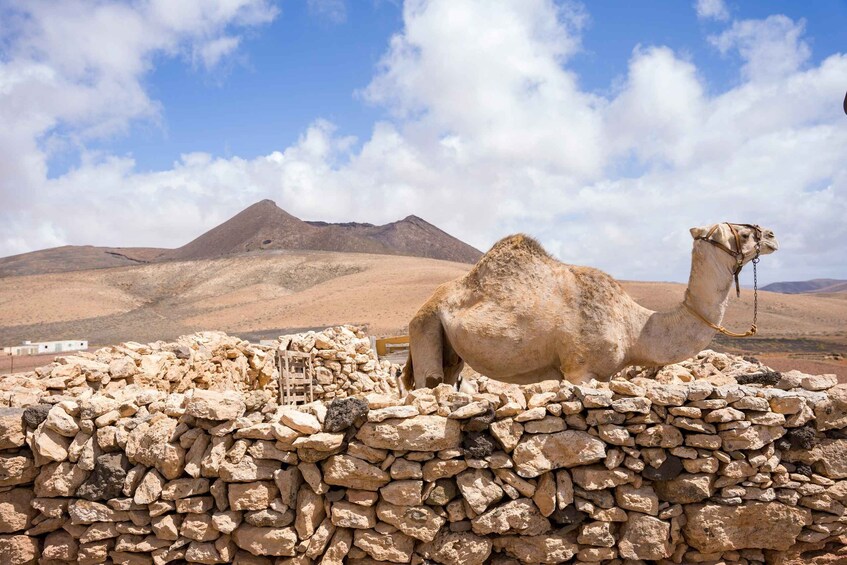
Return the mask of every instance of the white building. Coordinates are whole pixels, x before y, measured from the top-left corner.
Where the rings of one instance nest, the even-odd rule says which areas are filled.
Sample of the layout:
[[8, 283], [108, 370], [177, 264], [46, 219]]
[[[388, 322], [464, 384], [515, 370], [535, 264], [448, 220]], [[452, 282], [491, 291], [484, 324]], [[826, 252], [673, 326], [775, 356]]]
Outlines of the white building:
[[25, 341], [21, 346], [4, 347], [2, 352], [6, 355], [31, 355], [57, 353], [72, 351], [84, 350], [88, 348], [88, 344], [87, 340], [65, 340], [61, 341], [37, 342]]

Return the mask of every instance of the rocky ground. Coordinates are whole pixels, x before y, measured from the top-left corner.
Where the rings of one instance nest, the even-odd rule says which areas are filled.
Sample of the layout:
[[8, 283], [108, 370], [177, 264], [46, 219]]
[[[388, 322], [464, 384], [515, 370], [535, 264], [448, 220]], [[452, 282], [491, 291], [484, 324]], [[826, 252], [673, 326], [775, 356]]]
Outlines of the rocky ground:
[[[280, 406], [271, 350], [217, 334], [197, 334], [170, 344], [129, 344], [61, 360], [33, 373], [0, 378], [0, 539], [0, 554], [12, 563], [276, 563], [285, 564], [462, 563], [835, 563], [847, 560], [847, 388], [830, 375], [773, 372], [754, 360], [709, 352], [660, 370], [631, 369], [607, 383], [570, 384], [551, 381], [519, 388], [482, 377], [466, 381], [461, 393], [447, 386], [417, 390], [401, 398], [391, 386], [390, 369], [375, 362], [354, 328], [281, 339], [280, 346], [310, 351], [328, 361], [325, 393], [335, 398], [296, 407]], [[346, 386], [337, 375], [367, 375]]]

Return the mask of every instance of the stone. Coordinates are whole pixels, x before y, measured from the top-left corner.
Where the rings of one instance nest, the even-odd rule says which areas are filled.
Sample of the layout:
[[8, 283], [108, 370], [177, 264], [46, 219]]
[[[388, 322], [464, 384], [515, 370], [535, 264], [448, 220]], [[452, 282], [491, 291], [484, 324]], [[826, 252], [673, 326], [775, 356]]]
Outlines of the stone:
[[163, 488], [166, 481], [158, 471], [152, 469], [146, 473], [137, 487], [134, 494], [133, 499], [136, 504], [145, 505], [149, 504], [159, 499]]
[[77, 465], [67, 462], [53, 463], [43, 466], [35, 479], [34, 491], [36, 496], [43, 497], [73, 497], [77, 490], [85, 481], [90, 474]]
[[280, 492], [280, 497], [283, 504], [289, 507], [294, 507], [300, 486], [303, 482], [302, 475], [297, 467], [290, 467], [286, 469], [279, 469], [274, 472], [274, 481]]
[[221, 512], [217, 512], [212, 515], [212, 523], [215, 529], [225, 534], [230, 534], [239, 526], [242, 521], [242, 513], [233, 511], [223, 511]]
[[422, 466], [419, 462], [411, 461], [401, 458], [394, 461], [389, 470], [389, 474], [393, 480], [419, 479], [423, 478]]
[[411, 559], [414, 548], [414, 539], [398, 531], [390, 534], [382, 534], [372, 530], [354, 530], [353, 545], [361, 549], [376, 561], [385, 561], [397, 563], [408, 563]]
[[634, 512], [629, 515], [628, 519], [621, 527], [620, 536], [617, 544], [620, 556], [626, 559], [641, 560], [658, 560], [670, 557], [672, 550], [670, 540], [671, 524], [665, 521], [646, 514]]
[[510, 418], [497, 421], [490, 424], [489, 429], [491, 434], [502, 446], [504, 450], [508, 453], [512, 452], [517, 445], [523, 434], [524, 426]]
[[472, 520], [472, 528], [475, 533], [481, 535], [494, 534], [501, 534], [512, 532], [530, 536], [543, 534], [551, 528], [548, 520], [542, 516], [537, 508], [529, 498], [519, 498], [495, 507], [478, 516]]
[[76, 496], [91, 500], [109, 500], [120, 496], [125, 482], [129, 463], [125, 455], [119, 452], [104, 454], [96, 457], [93, 472], [76, 492]]
[[538, 479], [535, 491], [532, 497], [533, 501], [543, 516], [548, 517], [556, 510], [557, 504], [557, 488], [555, 472], [551, 471], [541, 475]]
[[452, 477], [468, 468], [468, 463], [463, 460], [430, 460], [425, 463], [422, 471], [424, 480], [428, 482], [432, 482], [438, 479]]
[[198, 418], [213, 420], [235, 420], [244, 414], [246, 407], [241, 394], [236, 391], [220, 391], [197, 389], [190, 389], [185, 396], [186, 401], [185, 414]]
[[331, 539], [320, 563], [322, 565], [343, 565], [344, 560], [351, 551], [353, 540], [353, 534], [351, 529], [342, 528], [338, 528]]
[[572, 480], [570, 474], [567, 470], [561, 470], [556, 472], [556, 493], [557, 507], [559, 510], [563, 510], [568, 506], [572, 504], [574, 500], [574, 492]]
[[53, 405], [49, 404], [39, 404], [25, 408], [23, 414], [23, 419], [26, 426], [31, 429], [35, 429], [46, 419], [49, 412], [52, 409]]
[[843, 439], [823, 439], [815, 449], [815, 453], [819, 456], [813, 467], [819, 473], [831, 479], [842, 479], [847, 478], [847, 440]]
[[263, 528], [242, 524], [232, 533], [232, 539], [239, 548], [243, 549], [256, 556], [292, 556], [296, 554], [295, 547], [298, 541], [296, 531], [292, 527], [282, 528]]
[[604, 443], [596, 438], [582, 431], [567, 430], [553, 434], [541, 434], [522, 438], [514, 450], [512, 458], [516, 466], [516, 472], [523, 477], [528, 478], [535, 477], [547, 471], [559, 468], [590, 464], [604, 459], [606, 455]]
[[414, 417], [400, 420], [392, 419], [381, 422], [368, 422], [362, 426], [356, 436], [358, 440], [371, 447], [385, 449], [416, 451], [437, 451], [458, 448], [461, 443], [461, 425], [459, 421], [432, 415], [420, 415]]
[[610, 470], [603, 466], [597, 465], [590, 466], [582, 466], [571, 469], [571, 476], [574, 483], [587, 490], [600, 490], [613, 488], [619, 485], [634, 481], [635, 475], [631, 470], [618, 468]]
[[346, 455], [333, 455], [324, 461], [322, 466], [324, 480], [327, 484], [357, 489], [374, 491], [386, 485], [390, 480], [389, 474], [377, 467], [357, 458]]
[[682, 406], [685, 402], [689, 393], [686, 388], [682, 386], [658, 384], [659, 383], [652, 383], [646, 389], [645, 396], [654, 404], [661, 406]]
[[714, 476], [707, 474], [693, 474], [683, 473], [673, 479], [665, 481], [657, 481], [653, 483], [653, 487], [661, 500], [677, 504], [688, 504], [702, 501], [711, 497], [714, 493]]
[[233, 511], [250, 510], [261, 510], [269, 507], [271, 502], [279, 493], [278, 489], [274, 483], [270, 481], [261, 481], [249, 483], [233, 483], [228, 486], [228, 499], [230, 507]]
[[48, 534], [45, 538], [40, 563], [48, 563], [52, 561], [76, 561], [78, 553], [78, 543], [71, 534], [63, 530], [58, 530]]
[[186, 538], [202, 542], [215, 541], [221, 534], [214, 528], [212, 516], [208, 514], [187, 514], [184, 518], [180, 526], [179, 531], [180, 535]]
[[596, 521], [582, 524], [577, 540], [580, 544], [601, 547], [613, 547], [615, 544], [615, 527], [613, 522]]
[[220, 478], [228, 482], [251, 482], [261, 480], [268, 480], [273, 479], [274, 473], [278, 470], [280, 466], [278, 462], [274, 460], [256, 459], [249, 455], [244, 455], [238, 463], [233, 463], [227, 460], [222, 461], [219, 470]]
[[502, 488], [495, 482], [491, 472], [485, 469], [472, 469], [459, 474], [456, 481], [460, 492], [468, 504], [477, 514], [481, 514], [487, 510], [489, 506], [502, 498], [504, 493]]
[[72, 438], [80, 431], [79, 426], [72, 416], [71, 416], [59, 405], [54, 405], [48, 414], [42, 425], [44, 429], [51, 430], [65, 437]]
[[635, 443], [641, 446], [650, 447], [673, 448], [682, 445], [683, 441], [682, 433], [676, 427], [666, 424], [660, 424], [648, 428], [636, 436]]
[[148, 467], [155, 467], [165, 478], [170, 480], [178, 478], [184, 469], [185, 451], [178, 443], [171, 443], [178, 424], [177, 420], [167, 417], [154, 418], [147, 422], [143, 422], [130, 432], [126, 444], [126, 454], [131, 462], [143, 464]]
[[639, 512], [653, 516], [658, 515], [659, 503], [658, 496], [651, 485], [645, 485], [637, 488], [632, 485], [625, 484], [618, 486], [615, 490], [615, 500], [617, 505], [625, 510]]
[[382, 521], [395, 527], [405, 534], [419, 540], [426, 542], [432, 541], [447, 520], [430, 507], [426, 506], [398, 506], [381, 500], [376, 507], [376, 515]]
[[170, 481], [162, 488], [161, 498], [164, 500], [174, 500], [207, 493], [210, 489], [209, 479], [203, 478], [182, 478]]
[[366, 400], [355, 398], [344, 398], [342, 399], [335, 399], [329, 404], [323, 424], [323, 431], [332, 433], [344, 431], [350, 427], [358, 420], [367, 416], [369, 407]]
[[24, 535], [0, 535], [0, 553], [3, 557], [4, 561], [10, 565], [16, 565], [33, 564], [37, 563], [41, 554], [39, 546], [39, 541], [36, 537]]
[[580, 549], [576, 541], [576, 532], [563, 529], [548, 534], [533, 536], [500, 536], [493, 539], [493, 546], [499, 551], [504, 552], [521, 563], [561, 563], [570, 562]]
[[31, 489], [17, 488], [4, 492], [0, 492], [0, 534], [8, 534], [26, 530], [30, 527], [32, 519], [36, 516], [37, 512], [32, 506], [34, 495]]
[[482, 459], [490, 455], [497, 449], [497, 446], [492, 438], [488, 433], [478, 432], [466, 432], [463, 437], [462, 443], [462, 447], [465, 453], [465, 456], [471, 458]]
[[130, 515], [124, 511], [116, 511], [106, 505], [96, 502], [81, 500], [74, 500], [68, 504], [68, 513], [70, 516], [72, 524], [89, 524], [97, 522], [116, 522], [127, 521]]
[[368, 413], [367, 418], [368, 422], [382, 422], [388, 419], [410, 418], [419, 415], [420, 413], [419, 409], [414, 405], [403, 405], [401, 406], [389, 406], [373, 410]]
[[314, 434], [322, 431], [322, 426], [317, 417], [311, 414], [290, 408], [284, 408], [279, 411], [279, 414], [281, 423], [303, 434]]
[[760, 449], [766, 445], [773, 442], [783, 436], [787, 430], [781, 426], [769, 426], [753, 425], [747, 428], [727, 430], [719, 433], [722, 440], [723, 451], [754, 450]]
[[323, 497], [315, 493], [309, 488], [305, 486], [298, 491], [296, 506], [296, 510], [295, 529], [300, 539], [307, 539], [312, 536], [319, 525], [326, 516], [326, 511]]
[[331, 514], [331, 521], [334, 526], [344, 528], [367, 529], [373, 528], [377, 524], [375, 508], [363, 506], [346, 501], [338, 501], [332, 505]]
[[390, 483], [379, 490], [382, 499], [392, 504], [400, 506], [416, 506], [422, 504], [423, 481], [419, 480], [397, 480]]
[[840, 384], [829, 389], [824, 400], [815, 404], [814, 411], [817, 429], [823, 431], [833, 429], [839, 429], [847, 427], [847, 384]]
[[491, 554], [492, 544], [491, 540], [476, 535], [470, 532], [451, 532], [443, 528], [433, 541], [420, 545], [416, 549], [423, 557], [444, 565], [483, 565]]
[[5, 450], [23, 446], [25, 442], [25, 435], [26, 429], [24, 421], [24, 414], [26, 410], [22, 408], [14, 408], [2, 407], [0, 410], [0, 449]]
[[338, 433], [332, 433], [320, 432], [309, 435], [300, 437], [293, 441], [292, 446], [298, 449], [309, 449], [328, 452], [341, 448], [344, 441], [344, 434]]
[[66, 460], [69, 454], [68, 452], [72, 439], [61, 434], [52, 429], [46, 428], [43, 423], [34, 433], [32, 443], [32, 451], [44, 460], [61, 462]]
[[769, 549], [784, 551], [794, 544], [804, 525], [810, 525], [813, 517], [808, 509], [788, 506], [778, 502], [747, 502], [743, 504], [732, 506], [708, 503], [687, 505], [685, 509], [686, 523], [683, 527], [683, 533], [688, 544], [704, 553], [717, 553], [747, 548]]
[[[151, 527], [154, 533], [158, 538], [175, 541], [179, 538], [179, 528], [184, 518], [184, 515], [174, 514], [169, 514], [158, 516], [151, 519]], [[97, 526], [93, 524], [91, 527]]]

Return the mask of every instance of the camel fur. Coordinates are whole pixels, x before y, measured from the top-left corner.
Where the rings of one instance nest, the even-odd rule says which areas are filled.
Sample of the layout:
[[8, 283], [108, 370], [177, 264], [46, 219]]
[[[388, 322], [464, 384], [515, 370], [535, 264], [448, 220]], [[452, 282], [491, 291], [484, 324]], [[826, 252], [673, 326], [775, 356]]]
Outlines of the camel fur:
[[[465, 362], [481, 374], [507, 383], [526, 384], [551, 379], [565, 379], [576, 384], [591, 379], [606, 380], [628, 365], [662, 366], [694, 356], [711, 342], [715, 331], [685, 308], [685, 303], [719, 326], [724, 315], [736, 265], [734, 257], [702, 238], [707, 237], [736, 251], [736, 241], [728, 224], [690, 229], [694, 241], [690, 277], [683, 301], [667, 312], [654, 312], [636, 303], [612, 277], [597, 269], [565, 264], [551, 257], [536, 240], [522, 234], [509, 236], [496, 243], [465, 276], [439, 286], [410, 322], [410, 354], [401, 379], [405, 389], [432, 387], [440, 383], [455, 384]], [[744, 264], [756, 255], [757, 232], [749, 225], [733, 224], [741, 239]], [[769, 254], [779, 249], [772, 230], [761, 229], [760, 254]]]

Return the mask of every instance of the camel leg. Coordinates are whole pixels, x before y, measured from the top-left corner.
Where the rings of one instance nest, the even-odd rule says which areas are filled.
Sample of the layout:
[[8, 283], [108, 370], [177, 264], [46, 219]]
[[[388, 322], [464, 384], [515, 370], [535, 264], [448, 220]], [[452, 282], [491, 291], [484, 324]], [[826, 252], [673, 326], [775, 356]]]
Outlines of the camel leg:
[[435, 312], [429, 312], [423, 315], [418, 315], [413, 318], [409, 325], [410, 339], [410, 360], [412, 364], [412, 372], [415, 388], [433, 388], [444, 381], [443, 358], [443, 331], [440, 320]]
[[444, 383], [454, 385], [458, 390], [458, 383], [464, 364], [463, 360], [453, 348], [445, 336], [442, 336]]

